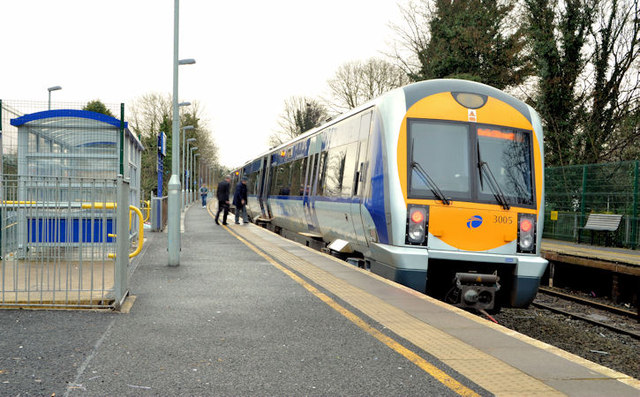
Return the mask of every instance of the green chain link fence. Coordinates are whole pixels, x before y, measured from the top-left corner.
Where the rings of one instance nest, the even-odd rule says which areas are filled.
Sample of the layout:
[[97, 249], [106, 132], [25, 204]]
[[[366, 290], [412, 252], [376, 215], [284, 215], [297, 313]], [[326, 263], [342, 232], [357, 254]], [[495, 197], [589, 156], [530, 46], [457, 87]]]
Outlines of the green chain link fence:
[[[638, 187], [640, 162], [636, 161], [557, 167], [549, 167], [545, 169], [545, 225], [542, 237], [571, 241], [578, 241], [578, 233], [589, 234], [589, 231], [582, 230], [590, 213], [619, 214], [622, 218], [618, 229], [609, 236], [604, 232], [594, 234], [594, 244], [604, 245], [608, 236], [613, 245], [635, 249], [639, 245], [638, 233], [639, 225], [638, 218], [639, 200]], [[552, 220], [552, 212], [557, 216], [557, 220]]]

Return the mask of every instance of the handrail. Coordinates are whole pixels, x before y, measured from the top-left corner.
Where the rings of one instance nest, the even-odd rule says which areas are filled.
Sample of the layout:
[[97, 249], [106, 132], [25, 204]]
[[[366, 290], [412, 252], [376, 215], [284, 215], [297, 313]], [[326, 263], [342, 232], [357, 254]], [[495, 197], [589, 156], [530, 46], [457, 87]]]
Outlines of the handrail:
[[[138, 239], [139, 243], [135, 251], [129, 254], [129, 258], [135, 257], [141, 252], [144, 242], [144, 226], [142, 221], [143, 217], [142, 212], [137, 207], [130, 205], [129, 209], [137, 213], [139, 218], [138, 227]], [[115, 258], [115, 253], [114, 256]]]
[[[142, 212], [136, 206], [130, 205], [129, 208], [130, 212], [129, 215], [129, 226], [131, 229], [131, 211], [135, 212], [138, 216], [139, 220], [138, 225], [138, 240], [139, 242], [137, 248], [133, 252], [129, 254], [129, 258], [135, 257], [141, 252], [144, 242], [144, 225]], [[88, 209], [92, 208], [99, 209], [113, 209], [117, 208], [117, 203], [83, 203], [82, 206], [83, 209]], [[115, 258], [116, 256], [113, 252], [107, 255], [110, 258]], [[118, 237], [114, 234], [109, 236]]]
[[96, 202], [92, 203], [83, 203], [81, 204], [81, 208], [86, 209], [92, 209], [90, 208], [99, 209], [113, 209], [117, 208], [117, 203], [111, 202], [101, 203], [103, 202]]
[[[139, 243], [135, 251], [129, 254], [129, 258], [135, 257], [141, 252], [144, 241], [144, 220], [141, 210], [135, 206], [131, 205], [129, 207], [129, 227], [131, 230], [132, 219], [131, 212], [135, 212], [138, 216], [140, 222], [138, 222], [138, 237]], [[111, 202], [101, 203], [103, 202], [96, 202], [92, 203], [81, 203], [80, 206], [83, 209], [117, 209], [117, 203]], [[34, 201], [6, 201], [2, 200], [0, 204], [19, 205], [38, 205], [38, 202]], [[115, 254], [111, 253], [107, 255], [110, 258], [115, 258]], [[108, 236], [112, 238], [118, 236], [115, 234], [109, 234]]]
[[141, 201], [141, 203], [145, 205], [142, 206], [142, 211], [143, 209], [146, 213], [146, 216], [144, 217], [143, 222], [147, 222], [149, 220], [150, 216], [150, 211], [151, 209], [149, 200], [145, 200], [147, 201]]
[[[129, 254], [129, 258], [135, 257], [141, 252], [144, 242], [144, 226], [142, 221], [143, 217], [142, 212], [136, 207], [130, 204], [129, 210], [134, 212], [138, 215], [140, 222], [138, 222], [138, 239], [139, 243], [135, 250]], [[109, 253], [108, 256], [110, 258], [116, 258], [116, 253]], [[117, 237], [117, 233], [109, 236], [112, 237]], [[131, 226], [131, 215], [130, 217], [130, 228]], [[101, 204], [100, 202], [96, 204]], [[114, 204], [113, 202], [109, 204]], [[99, 208], [98, 206], [94, 208]]]

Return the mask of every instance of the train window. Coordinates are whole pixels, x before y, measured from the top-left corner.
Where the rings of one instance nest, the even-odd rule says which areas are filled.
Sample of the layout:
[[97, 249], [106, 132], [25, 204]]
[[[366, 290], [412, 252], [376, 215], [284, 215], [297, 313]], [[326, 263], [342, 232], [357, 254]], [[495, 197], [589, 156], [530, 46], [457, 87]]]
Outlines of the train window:
[[336, 197], [340, 195], [342, 190], [342, 179], [344, 174], [346, 155], [345, 145], [341, 147], [330, 149], [327, 156], [326, 165], [326, 172], [324, 178], [324, 196], [331, 197]]
[[272, 194], [280, 196], [287, 196], [290, 194], [291, 186], [291, 163], [280, 164], [277, 168], [276, 166], [274, 178], [273, 176], [274, 183], [272, 187]]
[[345, 146], [345, 151], [344, 168], [342, 178], [342, 197], [352, 197], [353, 191], [352, 193], [354, 181], [356, 168], [358, 143], [353, 143]]
[[272, 166], [270, 173], [270, 186], [269, 195], [273, 195], [271, 196], [277, 195], [278, 191], [278, 178], [279, 174], [277, 166]]
[[304, 182], [306, 167], [306, 158], [297, 160], [292, 163], [291, 178], [291, 186], [292, 186], [290, 194], [292, 197], [297, 195], [302, 196], [304, 191]]
[[409, 195], [413, 197], [434, 197], [431, 186], [427, 185], [422, 175], [412, 166], [413, 162], [417, 162], [439, 188], [448, 197], [458, 199], [471, 199], [469, 132], [468, 124], [448, 122], [431, 121], [418, 119], [410, 119], [408, 125], [408, 148], [410, 156], [408, 165]]
[[257, 190], [256, 182], [258, 178], [259, 172], [257, 171], [248, 175], [247, 188], [247, 190], [249, 195], [256, 194], [258, 193], [258, 188]]
[[316, 179], [317, 175], [317, 168], [319, 160], [318, 161], [319, 154], [314, 154], [307, 159], [308, 167], [306, 174], [306, 180], [305, 190], [308, 195], [315, 194], [313, 190], [313, 185]]
[[[493, 126], [489, 127], [483, 126], [477, 126], [479, 161], [486, 162], [506, 198], [510, 204], [532, 205], [534, 203], [533, 196], [531, 158], [531, 141], [529, 132], [519, 131]], [[477, 174], [479, 190], [479, 198], [485, 200], [493, 200], [493, 193], [485, 175], [478, 170]]]
[[319, 162], [317, 168], [318, 172], [317, 185], [316, 196], [325, 196], [325, 191], [324, 186], [325, 186], [327, 158], [327, 152], [320, 153]]

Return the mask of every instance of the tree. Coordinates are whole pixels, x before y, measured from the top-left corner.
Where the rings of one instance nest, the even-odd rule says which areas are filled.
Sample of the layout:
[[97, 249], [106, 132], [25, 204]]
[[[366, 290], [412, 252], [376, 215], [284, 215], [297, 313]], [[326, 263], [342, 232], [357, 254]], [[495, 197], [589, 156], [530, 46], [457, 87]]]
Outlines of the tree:
[[582, 54], [588, 30], [593, 20], [593, 10], [586, 0], [567, 0], [564, 9], [558, 7], [554, 0], [524, 0], [528, 25], [528, 33], [532, 42], [532, 51], [538, 83], [538, 93], [533, 99], [536, 110], [540, 113], [545, 125], [545, 157], [548, 166], [571, 164], [576, 160], [573, 153], [574, 137], [580, 116], [581, 98], [577, 97], [575, 92], [579, 76], [583, 73], [586, 61]]
[[559, 165], [593, 163], [626, 158], [634, 150], [629, 150], [629, 144], [638, 144], [637, 128], [631, 126], [637, 117], [640, 88], [638, 76], [638, 60], [640, 45], [640, 21], [638, 17], [638, 0], [567, 0], [563, 7], [549, 0], [524, 0], [538, 79], [538, 90], [533, 99], [534, 105], [544, 119], [545, 135], [545, 157], [548, 165]]
[[[145, 95], [137, 99], [131, 108], [130, 128], [141, 137], [145, 150], [142, 154], [141, 181], [143, 197], [147, 197], [149, 193], [157, 189], [157, 140], [160, 132], [164, 132], [167, 137], [167, 154], [163, 162], [164, 171], [163, 184], [163, 191], [167, 191], [167, 185], [171, 172], [173, 151], [172, 142], [172, 116], [171, 107], [172, 101], [170, 95], [154, 94]], [[206, 123], [200, 116], [201, 112], [198, 102], [194, 102], [188, 109], [180, 108], [180, 126], [193, 125], [194, 129], [186, 130], [185, 138], [194, 138], [197, 140], [190, 146], [197, 146], [203, 168], [209, 166], [218, 167], [218, 150], [212, 138]], [[184, 169], [183, 163], [180, 169]], [[182, 145], [182, 138], [179, 143]], [[179, 162], [182, 162], [182, 155]]]
[[94, 100], [90, 101], [84, 106], [82, 110], [88, 111], [92, 111], [98, 113], [99, 113], [113, 117], [115, 117], [112, 112], [108, 109], [104, 103], [99, 100]]
[[279, 122], [281, 130], [273, 134], [268, 138], [268, 142], [271, 147], [277, 146], [313, 128], [320, 126], [328, 117], [325, 107], [317, 101], [313, 99], [305, 97], [291, 97], [285, 101], [284, 113], [281, 116]]
[[328, 81], [332, 97], [330, 104], [331, 108], [339, 113], [352, 109], [364, 103], [377, 97], [390, 90], [407, 84], [409, 79], [402, 69], [385, 60], [374, 58], [362, 62], [358, 61], [345, 63], [339, 67], [334, 77]]
[[399, 67], [408, 75], [412, 74], [421, 67], [418, 55], [427, 48], [430, 39], [429, 22], [435, 12], [430, 1], [418, 0], [409, 0], [407, 4], [399, 7], [403, 23], [390, 25], [395, 32], [397, 39], [393, 44], [393, 51], [387, 55], [396, 62]]
[[640, 55], [640, 22], [638, 0], [610, 0], [599, 3], [596, 15], [596, 24], [590, 26], [589, 33], [593, 47], [592, 64], [594, 78], [590, 82], [585, 97], [587, 101], [582, 133], [577, 147], [583, 151], [578, 155], [588, 164], [610, 159], [614, 152], [616, 132], [625, 127], [625, 122], [633, 118], [632, 114], [637, 112], [637, 106], [640, 93], [640, 85], [638, 69], [638, 59]]
[[[413, 1], [403, 12], [405, 22], [412, 24], [428, 23], [428, 27], [410, 25], [403, 27], [396, 27], [405, 48], [413, 52], [413, 56], [417, 61], [417, 68], [413, 67], [411, 62], [399, 62], [406, 67], [410, 78], [415, 81], [438, 78], [462, 78], [478, 81], [502, 89], [519, 85], [530, 75], [531, 71], [528, 59], [524, 54], [525, 42], [523, 30], [506, 24], [512, 17], [514, 3], [501, 4], [496, 0], [435, 0], [432, 7], [427, 0], [423, 0], [421, 4]], [[419, 16], [410, 16], [411, 11], [421, 13]]]

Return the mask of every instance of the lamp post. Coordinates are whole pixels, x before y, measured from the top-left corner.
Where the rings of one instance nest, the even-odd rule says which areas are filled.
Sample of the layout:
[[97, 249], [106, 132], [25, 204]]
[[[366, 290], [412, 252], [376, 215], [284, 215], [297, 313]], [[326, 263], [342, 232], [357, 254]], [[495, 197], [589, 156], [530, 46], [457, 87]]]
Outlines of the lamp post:
[[[181, 202], [180, 206], [183, 210], [183, 196], [185, 181], [185, 171], [184, 173], [185, 168], [184, 155], [186, 135], [186, 131], [194, 129], [193, 125], [188, 125], [181, 128], [182, 142], [181, 151], [182, 155], [182, 160], [179, 172], [182, 190], [181, 195]], [[191, 103], [187, 102], [182, 102], [185, 103]]]
[[180, 262], [180, 249], [181, 245], [180, 236], [180, 179], [178, 175], [179, 169], [180, 142], [179, 135], [178, 85], [178, 65], [195, 64], [195, 59], [178, 60], [179, 46], [179, 0], [174, 0], [174, 31], [173, 66], [173, 91], [172, 144], [172, 174], [168, 184], [168, 266], [179, 266]]
[[[181, 133], [182, 137], [182, 144], [181, 148], [183, 160], [181, 164], [180, 173], [180, 179], [183, 193], [184, 191], [184, 170], [185, 166], [184, 161], [185, 136], [185, 130], [193, 129], [193, 126], [183, 126], [182, 129]], [[189, 102], [181, 102], [177, 105], [180, 107], [186, 106], [190, 106], [192, 104]], [[181, 196], [181, 208], [183, 205], [182, 200], [182, 193]]]
[[63, 88], [60, 86], [52, 86], [54, 87], [50, 87], [46, 90], [48, 90], [48, 110], [52, 109], [51, 108], [51, 92], [54, 91], [60, 90]]
[[[196, 179], [196, 173], [197, 169], [199, 171], [196, 165], [197, 161], [197, 159], [200, 155], [200, 153], [196, 153], [194, 156], [194, 171], [193, 186], [194, 202], [198, 199], [197, 195], [198, 191], [199, 181], [197, 177]], [[200, 176], [200, 174], [198, 171], [198, 176]]]
[[183, 154], [182, 185], [182, 211], [184, 211], [187, 198], [186, 199], [187, 179], [187, 157], [186, 155], [189, 150], [189, 144], [197, 139], [194, 138], [190, 138], [186, 140], [186, 147], [183, 140]]
[[188, 171], [189, 177], [187, 178], [188, 182], [186, 186], [187, 192], [186, 190], [187, 198], [188, 202], [190, 203], [193, 201], [192, 197], [193, 197], [191, 188], [193, 177], [193, 152], [199, 148], [197, 147], [191, 147], [189, 152], [188, 155], [189, 156], [188, 161], [189, 166]]

